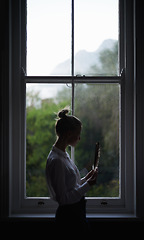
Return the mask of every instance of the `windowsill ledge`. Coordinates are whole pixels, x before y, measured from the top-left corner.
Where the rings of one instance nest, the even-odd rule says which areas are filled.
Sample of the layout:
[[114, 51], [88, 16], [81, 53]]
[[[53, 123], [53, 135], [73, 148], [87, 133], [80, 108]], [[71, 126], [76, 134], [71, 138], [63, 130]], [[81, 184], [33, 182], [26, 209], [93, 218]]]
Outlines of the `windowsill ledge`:
[[[114, 213], [110, 214], [111, 213], [107, 214], [103, 214], [103, 213], [101, 214], [87, 214], [87, 218], [90, 220], [94, 221], [97, 220], [95, 221], [101, 220], [99, 221], [104, 220], [106, 221], [117, 220], [123, 221], [128, 220], [138, 220], [138, 219], [135, 214], [118, 214]], [[13, 214], [9, 216], [9, 219], [13, 219], [15, 220], [19, 219], [20, 220], [24, 219], [33, 220], [38, 220], [42, 219], [47, 220], [45, 219], [50, 220], [54, 220], [55, 216], [55, 214]]]
[[87, 214], [87, 218], [90, 219], [94, 220], [96, 219], [107, 220], [111, 220], [111, 219], [115, 220], [130, 219], [135, 219], [137, 218], [135, 214], [123, 214], [117, 213], [119, 214], [115, 213], [108, 213], [106, 214], [103, 213], [99, 214]]

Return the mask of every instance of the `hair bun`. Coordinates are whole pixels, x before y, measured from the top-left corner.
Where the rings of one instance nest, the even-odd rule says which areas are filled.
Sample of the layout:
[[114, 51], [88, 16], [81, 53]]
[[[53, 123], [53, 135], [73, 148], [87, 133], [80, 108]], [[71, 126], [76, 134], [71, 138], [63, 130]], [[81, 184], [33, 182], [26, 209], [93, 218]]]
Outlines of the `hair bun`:
[[64, 109], [62, 110], [58, 113], [58, 117], [62, 119], [66, 117], [66, 116], [69, 112], [69, 110], [68, 109]]

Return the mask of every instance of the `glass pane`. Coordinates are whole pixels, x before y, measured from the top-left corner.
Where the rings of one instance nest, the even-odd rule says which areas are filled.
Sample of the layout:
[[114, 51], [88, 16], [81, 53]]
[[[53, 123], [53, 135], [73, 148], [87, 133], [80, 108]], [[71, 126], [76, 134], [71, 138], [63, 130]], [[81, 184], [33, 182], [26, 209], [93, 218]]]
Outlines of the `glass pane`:
[[[39, 75], [43, 76], [54, 75], [70, 75], [71, 72], [70, 67], [71, 45], [71, 0], [54, 0], [50, 1], [44, 0], [27, 0], [27, 75], [34, 76]], [[62, 62], [65, 62], [65, 66], [61, 65]]]
[[81, 74], [82, 75], [118, 75], [118, 37], [119, 33], [118, 22], [118, 0], [76, 0], [75, 3], [75, 7], [74, 11], [75, 15], [75, 24], [74, 28], [75, 32], [75, 75]]
[[56, 113], [61, 109], [68, 105], [71, 106], [71, 88], [64, 84], [27, 84], [26, 87], [26, 197], [45, 197], [49, 196], [46, 181], [45, 174], [45, 170], [46, 162], [48, 154], [52, 147], [56, 139], [55, 129], [55, 125]]
[[92, 197], [120, 197], [120, 190], [119, 186], [120, 182], [120, 166], [119, 143], [120, 133], [119, 114], [120, 110], [119, 108], [120, 88], [119, 84], [79, 84], [76, 86], [75, 99], [75, 115], [81, 120], [83, 125], [82, 130], [81, 139], [75, 149], [75, 161], [79, 169], [84, 171], [84, 169], [91, 170], [91, 165], [92, 167], [94, 161], [95, 145], [96, 142], [100, 142], [101, 150], [101, 155], [99, 163], [99, 172], [97, 182], [97, 184], [91, 188], [87, 194], [87, 196]]

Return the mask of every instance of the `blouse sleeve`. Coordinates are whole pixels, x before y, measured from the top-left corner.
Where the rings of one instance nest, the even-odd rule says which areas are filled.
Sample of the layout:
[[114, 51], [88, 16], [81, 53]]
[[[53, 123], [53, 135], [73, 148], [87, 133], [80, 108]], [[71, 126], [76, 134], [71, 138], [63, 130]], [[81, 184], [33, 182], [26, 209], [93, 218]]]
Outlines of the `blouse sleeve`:
[[86, 178], [84, 177], [82, 178], [81, 179], [81, 185], [86, 182]]

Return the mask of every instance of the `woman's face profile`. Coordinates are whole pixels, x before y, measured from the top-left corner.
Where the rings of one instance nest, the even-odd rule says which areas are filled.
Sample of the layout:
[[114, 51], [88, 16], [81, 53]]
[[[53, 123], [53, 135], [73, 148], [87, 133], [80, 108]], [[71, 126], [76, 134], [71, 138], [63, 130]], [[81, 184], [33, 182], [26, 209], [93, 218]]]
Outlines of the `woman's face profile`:
[[81, 129], [77, 129], [79, 130], [71, 131], [68, 133], [68, 144], [74, 147], [75, 147], [80, 140]]

